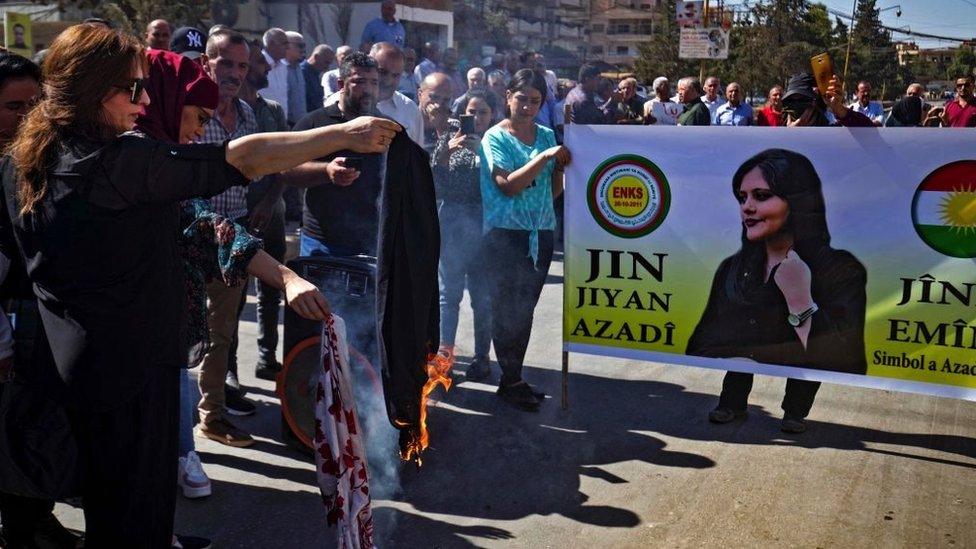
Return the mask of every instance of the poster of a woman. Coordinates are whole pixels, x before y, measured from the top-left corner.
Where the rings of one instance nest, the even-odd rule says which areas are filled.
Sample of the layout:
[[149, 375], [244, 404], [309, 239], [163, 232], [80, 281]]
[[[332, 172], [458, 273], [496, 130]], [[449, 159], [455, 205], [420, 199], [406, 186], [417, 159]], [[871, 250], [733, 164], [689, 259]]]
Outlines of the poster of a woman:
[[[831, 248], [820, 178], [809, 159], [798, 153], [782, 149], [768, 149], [743, 162], [732, 178], [732, 193], [738, 202], [742, 224], [741, 249], [721, 263], [715, 275], [705, 310], [688, 344], [688, 355], [735, 359], [864, 375], [866, 369], [864, 334], [867, 272], [850, 252]], [[726, 423], [745, 416], [748, 396], [752, 385], [752, 374], [727, 372], [718, 406], [708, 417], [714, 423]], [[789, 379], [783, 403], [783, 431], [801, 433], [820, 383]]]

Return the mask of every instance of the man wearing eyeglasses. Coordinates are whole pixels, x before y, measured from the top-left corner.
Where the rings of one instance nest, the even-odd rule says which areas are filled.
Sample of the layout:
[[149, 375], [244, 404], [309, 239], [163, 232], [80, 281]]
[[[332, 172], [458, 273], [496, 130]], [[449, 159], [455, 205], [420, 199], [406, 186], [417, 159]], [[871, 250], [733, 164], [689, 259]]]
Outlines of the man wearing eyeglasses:
[[962, 127], [969, 128], [976, 127], [976, 106], [973, 95], [974, 85], [974, 81], [972, 76], [958, 77], [955, 84], [956, 96], [954, 100], [946, 103], [942, 119], [945, 126], [952, 127]]

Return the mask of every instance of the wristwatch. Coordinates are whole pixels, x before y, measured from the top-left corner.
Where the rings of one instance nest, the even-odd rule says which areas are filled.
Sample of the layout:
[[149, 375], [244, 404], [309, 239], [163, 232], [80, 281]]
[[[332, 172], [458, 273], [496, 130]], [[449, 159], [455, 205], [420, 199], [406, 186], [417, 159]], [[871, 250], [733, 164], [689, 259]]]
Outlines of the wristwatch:
[[790, 313], [787, 317], [787, 321], [789, 325], [795, 328], [800, 326], [815, 313], [818, 311], [818, 306], [814, 303], [810, 308], [798, 314]]

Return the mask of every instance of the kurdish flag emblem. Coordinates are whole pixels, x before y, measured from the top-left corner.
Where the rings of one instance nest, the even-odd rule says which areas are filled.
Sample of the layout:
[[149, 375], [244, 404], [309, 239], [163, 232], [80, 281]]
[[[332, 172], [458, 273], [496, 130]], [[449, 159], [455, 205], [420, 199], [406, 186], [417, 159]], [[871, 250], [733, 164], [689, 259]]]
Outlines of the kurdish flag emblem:
[[925, 178], [916, 191], [913, 201], [913, 220], [914, 226], [921, 239], [931, 248], [944, 255], [961, 258], [976, 258], [976, 161], [968, 160], [950, 163], [935, 170]]

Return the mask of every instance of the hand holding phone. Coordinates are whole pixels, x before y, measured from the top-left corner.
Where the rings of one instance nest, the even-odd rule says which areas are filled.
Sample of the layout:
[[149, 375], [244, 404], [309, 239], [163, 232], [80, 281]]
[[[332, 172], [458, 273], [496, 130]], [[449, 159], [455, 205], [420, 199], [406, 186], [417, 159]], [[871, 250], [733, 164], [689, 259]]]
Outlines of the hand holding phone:
[[812, 72], [815, 78], [820, 95], [826, 100], [826, 96], [831, 79], [834, 75], [834, 68], [829, 54], [825, 52], [817, 55], [811, 58], [811, 64]]
[[464, 135], [470, 135], [475, 133], [475, 121], [473, 115], [462, 115], [459, 117], [460, 123], [460, 133]]

